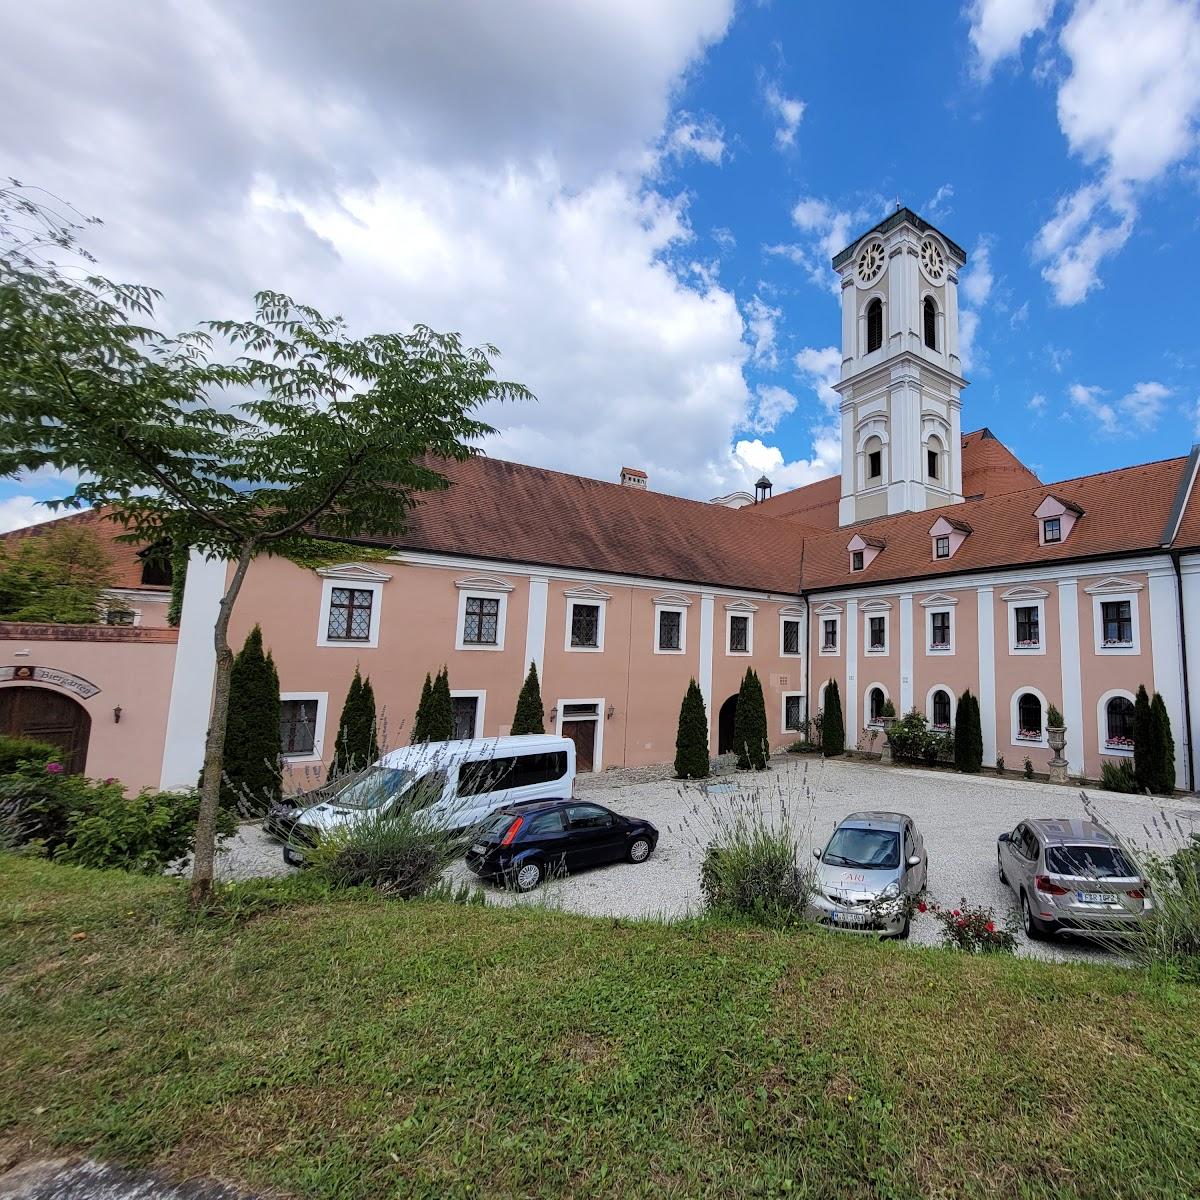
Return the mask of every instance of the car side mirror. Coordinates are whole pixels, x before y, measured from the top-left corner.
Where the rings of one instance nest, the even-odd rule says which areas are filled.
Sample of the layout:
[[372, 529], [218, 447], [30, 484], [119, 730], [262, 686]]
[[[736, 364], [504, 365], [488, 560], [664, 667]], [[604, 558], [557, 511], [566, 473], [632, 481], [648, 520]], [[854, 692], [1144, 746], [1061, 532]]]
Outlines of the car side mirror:
[[907, 865], [910, 867], [915, 867], [920, 865], [921, 860], [919, 856], [912, 856], [907, 859]]
[[813, 857], [819, 859], [821, 856], [822, 851], [818, 848], [814, 848], [812, 852], [813, 853]]
[[998, 842], [1006, 842], [1010, 841], [1010, 833], [1005, 832], [998, 835]]

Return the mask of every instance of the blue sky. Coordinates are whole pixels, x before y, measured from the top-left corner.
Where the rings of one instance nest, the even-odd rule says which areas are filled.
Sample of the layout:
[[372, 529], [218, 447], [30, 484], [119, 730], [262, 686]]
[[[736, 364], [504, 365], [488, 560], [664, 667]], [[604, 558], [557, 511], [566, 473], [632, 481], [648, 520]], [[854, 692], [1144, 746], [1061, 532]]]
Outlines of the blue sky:
[[[486, 448], [496, 455], [614, 480], [623, 463], [648, 470], [652, 487], [702, 499], [749, 484], [765, 468], [781, 490], [835, 472], [840, 454], [832, 419], [840, 321], [828, 258], [902, 201], [969, 251], [960, 295], [968, 357], [963, 428], [987, 425], [1048, 480], [1183, 453], [1200, 434], [1200, 368], [1193, 280], [1200, 262], [1200, 2], [1186, 0], [974, 0], [964, 6], [757, 3], [728, 0], [515, 0], [498, 7], [457, 0], [348, 0], [335, 11], [319, 0], [263, 0], [251, 10], [230, 0], [134, 9], [116, 0], [55, 0], [9, 12], [17, 55], [0, 83], [0, 99], [14, 116], [0, 131], [0, 171], [48, 187], [106, 222], [92, 244], [106, 273], [164, 289], [163, 326], [243, 314], [255, 289], [272, 286], [348, 318], [360, 332], [426, 322], [502, 348], [501, 372], [533, 387], [538, 404], [488, 413], [498, 431]], [[45, 518], [37, 503], [70, 483], [45, 477], [0, 482], [0, 528]]]

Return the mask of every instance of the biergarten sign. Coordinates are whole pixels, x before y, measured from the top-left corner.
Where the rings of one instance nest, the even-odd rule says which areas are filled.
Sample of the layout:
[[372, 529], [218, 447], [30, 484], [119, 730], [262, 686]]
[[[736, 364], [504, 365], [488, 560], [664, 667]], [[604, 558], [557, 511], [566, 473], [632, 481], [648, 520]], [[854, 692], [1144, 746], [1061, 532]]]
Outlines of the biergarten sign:
[[9, 682], [24, 682], [44, 684], [58, 687], [75, 695], [81, 699], [89, 699], [99, 692], [100, 688], [83, 678], [56, 668], [23, 664], [13, 666], [0, 666], [0, 683]]

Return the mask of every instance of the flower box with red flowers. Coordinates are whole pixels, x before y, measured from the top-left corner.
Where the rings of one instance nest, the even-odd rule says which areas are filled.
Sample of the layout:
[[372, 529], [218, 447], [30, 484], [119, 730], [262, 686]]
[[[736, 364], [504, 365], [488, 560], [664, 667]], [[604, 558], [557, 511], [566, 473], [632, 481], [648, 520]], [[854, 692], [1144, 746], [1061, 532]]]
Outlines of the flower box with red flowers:
[[1125, 749], [1132, 750], [1134, 747], [1134, 742], [1132, 737], [1117, 736], [1108, 736], [1105, 743], [1106, 748], [1115, 749]]
[[1042, 739], [1042, 733], [1038, 730], [1022, 729], [1017, 732], [1017, 740], [1023, 741], [1040, 742]]
[[1040, 647], [1040, 639], [1021, 639], [1016, 642], [1017, 649], [1032, 649]]

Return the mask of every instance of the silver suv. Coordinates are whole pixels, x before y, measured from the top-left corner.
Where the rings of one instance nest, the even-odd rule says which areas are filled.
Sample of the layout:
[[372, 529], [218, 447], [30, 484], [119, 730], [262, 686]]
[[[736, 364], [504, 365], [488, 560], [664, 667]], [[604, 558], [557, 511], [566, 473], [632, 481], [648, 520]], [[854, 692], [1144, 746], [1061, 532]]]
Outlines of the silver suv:
[[1034, 940], [1062, 933], [1116, 934], [1137, 928], [1154, 906], [1148, 884], [1132, 856], [1113, 833], [1097, 821], [1072, 818], [1025, 819], [1012, 832], [998, 835], [997, 853], [999, 877], [1017, 896], [1026, 935]]

